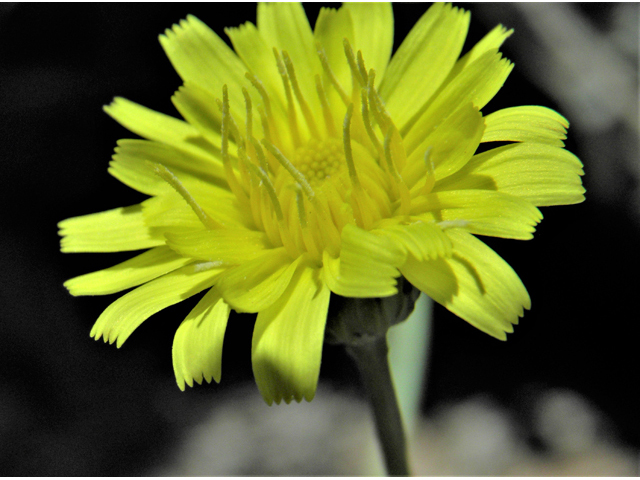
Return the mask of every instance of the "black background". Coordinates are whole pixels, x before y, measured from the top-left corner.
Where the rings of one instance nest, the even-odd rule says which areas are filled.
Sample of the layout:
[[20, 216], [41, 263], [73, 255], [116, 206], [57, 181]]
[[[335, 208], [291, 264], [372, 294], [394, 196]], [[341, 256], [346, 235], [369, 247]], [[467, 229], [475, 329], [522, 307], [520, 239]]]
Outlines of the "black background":
[[[135, 136], [111, 120], [100, 108], [119, 95], [159, 111], [177, 116], [169, 98], [181, 83], [157, 42], [157, 35], [191, 12], [225, 38], [222, 28], [256, 20], [254, 4], [196, 4], [7, 4], [0, 6], [0, 174], [2, 207], [0, 301], [0, 473], [7, 475], [138, 475], [159, 461], [181, 435], [212, 407], [225, 387], [251, 380], [250, 345], [253, 317], [231, 316], [224, 347], [222, 384], [197, 387], [182, 394], [176, 387], [171, 366], [171, 344], [176, 327], [195, 302], [169, 308], [146, 321], [121, 350], [90, 339], [88, 333], [98, 314], [118, 296], [72, 298], [62, 286], [63, 280], [126, 260], [131, 254], [60, 254], [56, 223], [65, 218], [136, 203], [144, 199], [105, 172], [117, 139]], [[529, 395], [540, 388], [564, 386], [585, 396], [611, 419], [618, 437], [632, 446], [640, 446], [637, 388], [638, 377], [638, 213], [629, 201], [637, 186], [630, 175], [617, 188], [615, 203], [589, 196], [590, 186], [598, 183], [585, 164], [587, 200], [584, 204], [541, 209], [545, 217], [531, 242], [487, 240], [519, 274], [530, 292], [533, 307], [506, 342], [497, 341], [436, 306], [427, 395], [422, 407], [426, 414], [443, 404], [485, 391], [526, 417]], [[503, 50], [517, 65], [503, 89], [485, 109], [485, 113], [512, 105], [538, 104], [559, 108], [517, 71], [519, 59], [510, 55], [508, 41]], [[349, 390], [357, 383], [356, 371], [338, 347], [325, 347], [321, 380]], [[396, 4], [396, 47], [425, 9], [425, 4]], [[476, 21], [472, 3], [472, 24], [465, 51], [493, 27]], [[580, 156], [582, 146], [569, 129], [568, 149]], [[306, 5], [312, 26], [320, 6]], [[596, 18], [602, 10], [583, 10]]]

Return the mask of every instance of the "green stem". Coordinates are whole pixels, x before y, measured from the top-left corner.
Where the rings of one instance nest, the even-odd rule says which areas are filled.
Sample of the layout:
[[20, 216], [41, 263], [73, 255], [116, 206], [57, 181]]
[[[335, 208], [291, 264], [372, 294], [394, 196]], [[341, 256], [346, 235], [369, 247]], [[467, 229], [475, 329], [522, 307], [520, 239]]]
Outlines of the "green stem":
[[383, 451], [388, 475], [393, 476], [409, 476], [405, 437], [402, 420], [389, 367], [386, 337], [382, 336], [367, 342], [346, 345], [347, 351], [355, 361], [368, 394], [373, 408], [377, 431]]

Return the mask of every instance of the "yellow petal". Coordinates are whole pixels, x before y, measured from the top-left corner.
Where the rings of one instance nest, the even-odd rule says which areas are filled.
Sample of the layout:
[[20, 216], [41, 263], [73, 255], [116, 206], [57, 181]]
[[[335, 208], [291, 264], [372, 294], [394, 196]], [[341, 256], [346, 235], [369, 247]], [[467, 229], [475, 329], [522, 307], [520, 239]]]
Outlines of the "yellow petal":
[[159, 36], [160, 43], [175, 69], [185, 83], [192, 83], [208, 91], [216, 97], [221, 98], [223, 85], [228, 85], [230, 108], [241, 113], [244, 109], [244, 99], [240, 87], [244, 85], [248, 88], [250, 84], [244, 77], [246, 68], [240, 59], [233, 51], [217, 34], [201, 21], [192, 15], [188, 15], [186, 19], [166, 30], [164, 35]]
[[513, 29], [507, 30], [503, 25], [497, 25], [476, 44], [472, 48], [472, 49], [456, 62], [447, 79], [443, 84], [446, 85], [465, 68], [466, 68], [488, 51], [496, 50], [500, 48], [504, 41], [513, 34]]
[[252, 361], [254, 375], [259, 389], [266, 402], [270, 405], [275, 401], [278, 405], [282, 400], [289, 404], [294, 398], [298, 403], [304, 398], [310, 402], [314, 397], [318, 381], [326, 320], [331, 292], [320, 278], [318, 269], [304, 266], [299, 269], [281, 298], [269, 308], [259, 313], [254, 329], [252, 344]]
[[433, 193], [419, 197], [412, 205], [412, 213], [426, 221], [439, 221], [447, 224], [459, 226], [470, 232], [475, 234], [526, 240], [532, 238], [535, 230], [535, 225], [541, 221], [542, 215], [538, 209], [530, 202], [521, 198], [499, 192], [483, 190], [455, 190]]
[[207, 293], [181, 323], [174, 337], [172, 353], [174, 371], [177, 383], [181, 390], [185, 391], [185, 384], [192, 387], [194, 379], [200, 385], [204, 378], [208, 383], [213, 379], [219, 383], [221, 376], [221, 365], [224, 336], [230, 311], [230, 307], [221, 299], [219, 292], [212, 288]]
[[568, 122], [563, 116], [548, 108], [540, 106], [520, 106], [502, 109], [489, 115], [485, 118], [486, 128], [481, 142], [502, 141], [509, 141], [542, 143], [563, 148]]
[[326, 249], [323, 253], [323, 268], [322, 270], [323, 280], [331, 291], [344, 297], [359, 298], [367, 298], [370, 294], [369, 286], [364, 282], [357, 283], [344, 281], [340, 273], [340, 267], [341, 261], [339, 257], [335, 259]]
[[[320, 11], [315, 25], [314, 32], [315, 40], [319, 42], [326, 56], [332, 71], [340, 84], [346, 91], [350, 91], [351, 81], [351, 71], [345, 56], [343, 39], [347, 38], [352, 46], [355, 48], [355, 26], [350, 9], [346, 5], [337, 10], [323, 7]], [[327, 93], [339, 100], [337, 94], [332, 87]], [[368, 57], [363, 57], [367, 63], [367, 68], [369, 68], [368, 61]]]
[[384, 77], [392, 50], [394, 35], [394, 21], [391, 3], [383, 2], [359, 2], [345, 4], [342, 8], [349, 11], [351, 15], [355, 37], [353, 44], [355, 51], [361, 50], [367, 70], [373, 68], [376, 72], [376, 85]]
[[[103, 107], [104, 111], [120, 124], [132, 132], [144, 138], [166, 144], [197, 157], [211, 158], [210, 147], [204, 140], [197, 129], [188, 123], [178, 119], [152, 110], [122, 97], [116, 97], [111, 104]], [[211, 161], [216, 161], [214, 157]]]
[[103, 337], [105, 342], [113, 343], [117, 341], [118, 349], [122, 345], [135, 329], [153, 314], [169, 306], [184, 300], [212, 286], [221, 271], [203, 263], [195, 263], [181, 268], [145, 284], [121, 297], [110, 305], [100, 316], [91, 330], [91, 336], [97, 340]]
[[230, 269], [222, 276], [217, 284], [218, 289], [227, 303], [236, 311], [253, 313], [263, 310], [273, 304], [283, 293], [287, 287], [298, 265], [303, 257], [293, 260], [289, 256], [284, 248], [269, 250], [257, 258]]
[[141, 205], [135, 205], [67, 219], [58, 223], [59, 233], [62, 237], [61, 242], [61, 252], [112, 252], [137, 250], [149, 248], [164, 244], [164, 240], [161, 235], [153, 231], [145, 224]]
[[181, 86], [171, 99], [176, 108], [189, 124], [193, 125], [211, 144], [217, 147], [216, 154], [220, 156], [219, 149], [221, 148], [222, 140], [221, 134], [222, 114], [216, 103], [216, 99], [222, 96], [221, 91], [216, 95], [204, 89], [193, 83], [187, 83]]
[[320, 112], [320, 107], [314, 79], [315, 75], [322, 73], [322, 68], [316, 52], [313, 34], [303, 7], [300, 3], [276, 3], [259, 3], [257, 11], [257, 28], [268, 47], [286, 51], [289, 55], [295, 68], [295, 72], [303, 95], [311, 108], [312, 112]]
[[[173, 190], [159, 197], [152, 197], [142, 203], [145, 222], [149, 227], [155, 227], [160, 230], [151, 230], [162, 236], [168, 230], [164, 227], [202, 228], [202, 223], [182, 196]], [[253, 221], [236, 203], [228, 190], [217, 189], [212, 186], [198, 186], [194, 184], [189, 184], [189, 192], [206, 214], [220, 224], [234, 228], [253, 228]]]
[[458, 59], [468, 30], [470, 17], [469, 13], [449, 5], [436, 3], [421, 17], [400, 46], [391, 61], [380, 86], [380, 94], [400, 131], [405, 123], [428, 102], [446, 78]]
[[410, 256], [401, 271], [409, 282], [454, 313], [482, 331], [502, 340], [506, 340], [506, 334], [513, 331], [512, 324], [517, 324], [520, 316], [530, 307], [530, 299], [520, 279], [510, 266], [485, 244], [471, 235], [458, 229], [446, 231], [453, 244], [453, 257], [421, 262]]
[[165, 246], [154, 248], [131, 259], [109, 268], [76, 277], [66, 281], [64, 285], [72, 295], [103, 295], [118, 292], [144, 283], [184, 266], [193, 261], [178, 255]]
[[[424, 178], [433, 167], [434, 180], [438, 180], [454, 173], [465, 165], [476, 151], [481, 139], [484, 128], [484, 121], [480, 112], [470, 102], [461, 106], [455, 111], [414, 149], [410, 155], [402, 175], [408, 186], [421, 189], [424, 184]], [[432, 163], [432, 167], [428, 168], [426, 162]], [[425, 160], [425, 154], [428, 150], [427, 158]]]
[[405, 133], [405, 147], [409, 151], [413, 151], [424, 139], [428, 135], [452, 113], [461, 106], [471, 102], [477, 109], [482, 109], [501, 88], [513, 68], [513, 64], [501, 57], [496, 49], [485, 53], [455, 76], [437, 95], [424, 111], [418, 112], [418, 116], [408, 124], [411, 128]]
[[231, 41], [235, 51], [248, 68], [248, 71], [256, 76], [270, 94], [270, 101], [276, 100], [280, 106], [286, 105], [285, 95], [280, 74], [277, 67], [272, 49], [266, 42], [262, 35], [252, 23], [248, 22], [236, 28], [226, 28], [225, 32]]
[[520, 197], [538, 206], [573, 204], [584, 201], [584, 191], [580, 176], [583, 175], [582, 164], [576, 156], [564, 149], [542, 144], [523, 143], [503, 146], [474, 156], [469, 163], [455, 174], [435, 184], [434, 192], [448, 190], [476, 189], [495, 190]]
[[173, 190], [171, 186], [155, 173], [149, 162], [162, 164], [168, 168], [186, 184], [203, 183], [211, 184], [221, 188], [228, 189], [224, 175], [224, 170], [220, 161], [211, 157], [207, 158], [184, 153], [171, 146], [159, 143], [142, 140], [125, 139], [119, 141], [109, 168], [109, 173], [128, 186], [148, 195], [161, 195]]
[[226, 265], [244, 263], [257, 257], [263, 253], [265, 249], [269, 248], [266, 235], [262, 232], [243, 229], [216, 229], [214, 230], [206, 230], [186, 231], [167, 234], [167, 245], [181, 255], [193, 258], [221, 263]]
[[409, 225], [393, 225], [380, 230], [380, 234], [387, 236], [393, 239], [395, 243], [401, 245], [419, 261], [433, 259], [450, 256], [452, 249], [451, 242], [448, 237], [434, 221], [424, 222], [420, 220]]
[[335, 261], [326, 273], [328, 282], [332, 291], [342, 296], [361, 297], [383, 297], [397, 294], [396, 279], [400, 274], [397, 268], [403, 263], [406, 255], [402, 247], [396, 244], [388, 237], [372, 233], [349, 224], [343, 228], [339, 267], [336, 273], [335, 268]]
[[484, 243], [472, 235], [459, 229], [453, 229], [446, 232], [453, 243], [454, 252], [460, 261], [465, 261], [474, 267], [474, 274], [478, 276], [474, 283], [478, 280], [484, 285], [484, 295], [504, 313], [506, 319], [513, 324], [518, 324], [518, 318], [524, 314], [524, 309], [530, 309], [531, 301], [526, 289], [515, 272], [500, 256]]
[[202, 222], [191, 208], [177, 192], [170, 192], [165, 195], [149, 198], [142, 204], [145, 222], [153, 232], [160, 235], [164, 238], [166, 233], [176, 229], [182, 230], [185, 229], [199, 229], [203, 228]]

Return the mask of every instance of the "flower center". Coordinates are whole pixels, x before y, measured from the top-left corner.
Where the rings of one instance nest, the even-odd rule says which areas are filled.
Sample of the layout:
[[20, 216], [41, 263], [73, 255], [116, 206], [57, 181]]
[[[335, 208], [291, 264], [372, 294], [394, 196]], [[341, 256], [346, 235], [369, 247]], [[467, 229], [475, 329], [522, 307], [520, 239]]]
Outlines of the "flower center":
[[305, 177], [312, 187], [320, 185], [325, 179], [329, 178], [338, 173], [345, 162], [342, 143], [339, 139], [333, 138], [323, 140], [313, 139], [308, 141], [306, 145], [298, 148], [295, 153], [295, 158], [294, 165]]
[[[284, 98], [267, 89], [261, 80], [251, 73], [245, 74], [259, 94], [259, 103], [255, 106], [247, 90], [243, 89], [246, 107], [244, 126], [231, 116], [227, 86], [223, 87], [223, 98], [219, 105], [222, 111], [222, 139], [221, 152], [228, 184], [235, 195], [242, 210], [250, 214], [256, 228], [265, 232], [274, 247], [284, 246], [293, 259], [305, 253], [321, 264], [325, 250], [335, 258], [340, 252], [342, 229], [349, 223], [367, 230], [373, 229], [383, 219], [391, 217], [408, 217], [411, 201], [410, 192], [400, 174], [406, 160], [401, 138], [374, 86], [375, 70], [366, 70], [361, 52], [356, 56], [345, 38], [345, 56], [351, 72], [351, 90], [345, 90], [333, 73], [326, 56], [318, 44], [318, 54], [323, 73], [311, 79], [298, 79], [293, 62], [286, 51], [273, 50], [284, 91]], [[237, 152], [229, 151], [234, 143]]]

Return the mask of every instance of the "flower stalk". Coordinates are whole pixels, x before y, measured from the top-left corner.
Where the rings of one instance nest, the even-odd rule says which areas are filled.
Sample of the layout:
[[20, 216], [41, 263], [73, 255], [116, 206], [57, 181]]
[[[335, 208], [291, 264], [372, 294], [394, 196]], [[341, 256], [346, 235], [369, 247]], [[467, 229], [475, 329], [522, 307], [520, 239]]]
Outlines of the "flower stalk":
[[398, 281], [398, 294], [389, 297], [377, 298], [348, 298], [337, 296], [332, 297], [326, 333], [326, 342], [344, 345], [346, 350], [355, 362], [371, 404], [388, 475], [397, 476], [409, 476], [406, 448], [406, 439], [402, 417], [390, 368], [388, 354], [387, 333], [390, 327], [406, 320], [414, 309], [419, 291], [401, 276]]
[[388, 362], [388, 349], [386, 336], [375, 338], [368, 342], [363, 342], [347, 345], [346, 350], [356, 363], [362, 380], [370, 400], [374, 415], [377, 433], [383, 451], [387, 474], [391, 476], [410, 476], [406, 447], [406, 439], [402, 419]]

